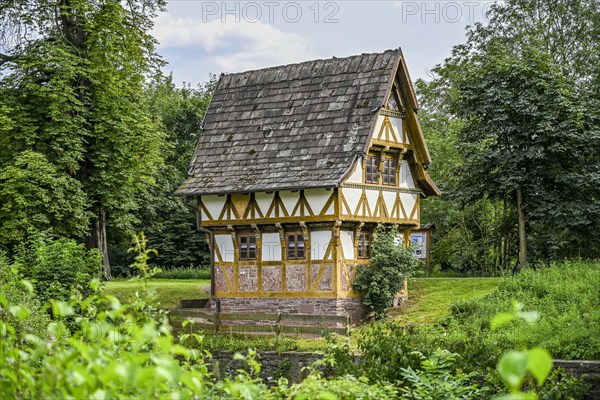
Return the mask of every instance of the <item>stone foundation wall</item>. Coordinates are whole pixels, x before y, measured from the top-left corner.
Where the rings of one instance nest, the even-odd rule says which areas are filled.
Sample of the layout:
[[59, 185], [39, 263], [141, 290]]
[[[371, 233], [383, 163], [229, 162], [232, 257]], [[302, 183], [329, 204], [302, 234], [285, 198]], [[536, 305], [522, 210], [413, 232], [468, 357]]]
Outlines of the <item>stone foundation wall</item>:
[[[308, 372], [305, 368], [310, 366], [315, 362], [321, 360], [323, 356], [321, 354], [309, 352], [298, 352], [291, 351], [282, 353], [272, 352], [263, 352], [258, 355], [258, 360], [261, 364], [260, 376], [266, 383], [275, 382], [280, 378], [287, 378], [290, 382], [295, 383], [299, 382], [307, 376]], [[233, 359], [234, 352], [224, 351], [214, 351], [211, 358], [206, 360], [210, 369], [218, 379], [222, 379], [226, 377], [234, 377], [239, 373], [238, 370], [243, 369], [249, 371], [247, 364], [243, 361]], [[323, 371], [326, 375], [330, 375], [332, 371]]]
[[[220, 298], [221, 312], [240, 313], [274, 313], [297, 314], [334, 315], [351, 315], [353, 323], [357, 322], [364, 318], [365, 314], [362, 304], [362, 299], [358, 298]], [[215, 311], [216, 305], [212, 302], [210, 310]]]
[[564, 369], [568, 375], [582, 378], [583, 382], [588, 385], [587, 398], [590, 399], [600, 399], [600, 360], [554, 360], [554, 366]]
[[[290, 351], [280, 353], [267, 351], [258, 354], [258, 360], [262, 365], [260, 376], [267, 383], [276, 381], [280, 378], [285, 377], [293, 383], [299, 382], [306, 377], [308, 371], [302, 369], [322, 359], [323, 355], [319, 353]], [[569, 376], [581, 377], [588, 386], [586, 399], [600, 399], [600, 361], [564, 360], [554, 360], [554, 367], [559, 368], [564, 368]], [[214, 374], [219, 378], [235, 376], [238, 369], [248, 369], [244, 361], [233, 361], [233, 352], [223, 351], [212, 352], [212, 358], [206, 360]], [[335, 371], [331, 369], [322, 371], [325, 376], [335, 376]], [[360, 362], [360, 355], [355, 355], [356, 363]]]

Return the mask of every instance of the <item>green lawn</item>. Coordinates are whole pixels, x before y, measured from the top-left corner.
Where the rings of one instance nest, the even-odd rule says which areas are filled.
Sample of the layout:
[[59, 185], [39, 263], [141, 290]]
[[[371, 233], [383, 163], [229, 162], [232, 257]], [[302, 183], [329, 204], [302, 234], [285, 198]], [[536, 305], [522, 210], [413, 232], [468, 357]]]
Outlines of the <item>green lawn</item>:
[[[409, 282], [409, 299], [408, 306], [393, 310], [392, 317], [397, 320], [412, 324], [433, 323], [448, 314], [450, 305], [457, 300], [471, 298], [479, 298], [492, 291], [498, 284], [500, 278], [418, 278]], [[156, 292], [160, 304], [165, 308], [172, 308], [178, 305], [180, 299], [189, 299], [208, 298], [208, 290], [202, 289], [210, 285], [210, 280], [192, 280], [152, 279], [149, 284], [150, 289]], [[143, 283], [139, 281], [116, 280], [106, 283], [106, 292], [114, 295], [124, 302], [131, 300], [135, 295], [136, 291], [142, 293], [144, 289]]]
[[[407, 306], [393, 310], [390, 318], [412, 324], [422, 324], [433, 323], [448, 314], [450, 305], [456, 300], [470, 298], [479, 298], [492, 291], [499, 284], [499, 278], [436, 278], [432, 279], [418, 278], [409, 282], [409, 301]], [[264, 350], [268, 349], [301, 350], [321, 350], [327, 345], [323, 339], [311, 339], [289, 338], [282, 341], [277, 341], [273, 338], [239, 337], [229, 337], [229, 335], [219, 335], [215, 338], [209, 337], [207, 346], [211, 348], [243, 349], [250, 347], [256, 347]], [[155, 291], [161, 306], [168, 309], [178, 306], [181, 299], [189, 299], [208, 298], [210, 280], [192, 280], [152, 279], [149, 283], [150, 290]], [[136, 291], [143, 294], [144, 288], [142, 281], [115, 280], [106, 283], [105, 291], [117, 297], [123, 302], [127, 302], [134, 298]]]
[[497, 287], [501, 278], [418, 278], [409, 282], [409, 297], [408, 306], [397, 309], [392, 312], [392, 318], [396, 320], [412, 324], [423, 324], [432, 323], [449, 314], [450, 305], [458, 300], [482, 297]]
[[[210, 280], [186, 280], [164, 279], [153, 279], [149, 281], [149, 287], [151, 291], [155, 291], [159, 302], [162, 308], [172, 308], [178, 306], [181, 299], [192, 299], [209, 298]], [[140, 281], [115, 280], [106, 283], [105, 292], [115, 296], [125, 303], [134, 298], [136, 292], [144, 294], [144, 284]]]

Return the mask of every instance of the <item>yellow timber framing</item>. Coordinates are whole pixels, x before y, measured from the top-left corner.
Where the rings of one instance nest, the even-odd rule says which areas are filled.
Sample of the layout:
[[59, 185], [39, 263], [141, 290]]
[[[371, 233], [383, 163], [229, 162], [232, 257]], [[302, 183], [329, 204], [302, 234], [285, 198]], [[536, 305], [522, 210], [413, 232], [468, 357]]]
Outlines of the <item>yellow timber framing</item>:
[[405, 121], [403, 118], [402, 123], [403, 128], [401, 133], [401, 137], [397, 137], [392, 127], [390, 117], [386, 114], [386, 110], [381, 110], [379, 116], [384, 118], [379, 132], [375, 132], [371, 141], [371, 145], [389, 146], [400, 149], [413, 149], [411, 144], [406, 143], [407, 135], [406, 137]]
[[[215, 229], [215, 234], [231, 234], [234, 245], [234, 262], [223, 262], [218, 246], [214, 246], [216, 250], [215, 269], [219, 269], [223, 273], [228, 290], [219, 290], [215, 293], [217, 297], [236, 298], [333, 298], [340, 297], [335, 289], [337, 285], [335, 276], [337, 267], [335, 258], [336, 248], [339, 243], [339, 234], [335, 237], [334, 232], [340, 228], [330, 224], [332, 235], [323, 259], [312, 260], [310, 229], [305, 223], [298, 224], [299, 228], [294, 228], [295, 231], [302, 231], [305, 236], [305, 260], [287, 260], [286, 253], [286, 241], [285, 233], [290, 230], [278, 223], [275, 227], [279, 233], [282, 251], [282, 261], [262, 261], [262, 242], [260, 233], [265, 232], [257, 225], [250, 225], [257, 235], [257, 260], [239, 260], [239, 235], [242, 231], [230, 226], [223, 228]], [[305, 286], [306, 290], [294, 291], [287, 290], [286, 271], [288, 265], [304, 265], [306, 273]], [[264, 291], [262, 286], [264, 266], [281, 266], [281, 289], [276, 291]], [[238, 277], [240, 268], [248, 267], [257, 266], [257, 290], [251, 291], [240, 291]], [[332, 289], [319, 291], [319, 285], [322, 279], [327, 265], [331, 265], [332, 281]], [[319, 270], [313, 283], [312, 281], [312, 265], [319, 265]], [[232, 268], [234, 277], [229, 276], [228, 267]]]
[[[373, 231], [378, 223], [392, 223], [402, 225], [405, 229], [405, 242], [410, 230], [418, 227], [420, 219], [420, 198], [421, 190], [400, 188], [400, 166], [403, 159], [408, 159], [415, 184], [430, 195], [437, 190], [424, 168], [430, 161], [430, 157], [416, 113], [418, 107], [403, 56], [401, 56], [396, 70], [392, 73], [388, 95], [394, 90], [403, 110], [397, 111], [383, 108], [378, 113], [385, 118], [378, 132], [370, 132], [369, 142], [363, 152], [378, 152], [380, 164], [386, 154], [396, 155], [396, 186], [382, 185], [381, 175], [378, 184], [341, 183], [340, 187], [333, 189], [322, 209], [317, 210], [307, 197], [308, 189], [298, 191], [297, 201], [291, 205], [289, 193], [283, 202], [281, 192], [274, 191], [266, 209], [264, 198], [262, 204], [253, 193], [228, 194], [221, 207], [208, 207], [198, 197], [198, 209], [203, 217], [200, 225], [215, 231], [230, 233], [235, 247], [234, 262], [224, 262], [219, 250], [215, 245], [215, 268], [221, 268], [228, 290], [216, 292], [217, 297], [244, 298], [256, 297], [265, 298], [342, 298], [359, 296], [352, 291], [349, 268], [368, 267], [369, 259], [358, 259], [357, 239], [361, 230], [368, 229]], [[331, 231], [331, 238], [323, 259], [312, 259], [312, 241], [310, 232], [315, 224], [326, 224]], [[257, 233], [257, 260], [239, 262], [238, 232], [251, 230]], [[286, 232], [293, 230], [301, 230], [305, 237], [305, 260], [286, 260]], [[262, 260], [262, 233], [279, 232], [282, 260], [274, 261]], [[287, 291], [287, 269], [289, 265], [305, 265], [305, 291]], [[239, 291], [239, 267], [257, 266], [257, 291]], [[263, 285], [264, 267], [279, 267], [281, 272], [281, 290], [265, 291]], [[343, 253], [340, 234], [341, 229], [354, 231], [354, 259], [346, 259]], [[345, 188], [360, 189], [360, 201], [352, 211], [344, 195]], [[318, 291], [327, 265], [331, 265], [331, 290]], [[414, 206], [409, 211], [401, 200], [401, 193], [416, 195]], [[391, 212], [383, 197], [383, 192], [395, 192], [395, 199]], [[390, 118], [402, 118], [402, 131], [400, 136], [392, 128]], [[377, 200], [373, 205], [368, 202], [366, 190], [378, 190]], [[348, 290], [342, 290], [342, 273], [348, 283]], [[356, 161], [362, 163], [363, 183], [365, 171], [365, 157]], [[429, 184], [433, 189], [420, 185], [420, 183]], [[313, 265], [319, 270], [313, 276]], [[388, 202], [392, 196], [386, 194]]]
[[[225, 263], [217, 245], [215, 247], [215, 268], [220, 270], [228, 290], [217, 290], [215, 294], [220, 298], [352, 298], [360, 296], [352, 290], [350, 268], [365, 267], [369, 265], [369, 259], [358, 259], [357, 237], [366, 222], [373, 226], [377, 223], [398, 223], [409, 229], [418, 226], [420, 201], [418, 195], [415, 207], [407, 213], [400, 200], [399, 193], [419, 194], [418, 190], [405, 189], [394, 187], [377, 185], [345, 184], [339, 189], [334, 189], [318, 216], [311, 208], [302, 192], [293, 210], [311, 215], [303, 217], [290, 217], [277, 193], [274, 194], [269, 213], [274, 212], [280, 215], [273, 220], [260, 218], [260, 211], [253, 194], [243, 198], [229, 195], [223, 206], [222, 216], [231, 213], [242, 216], [240, 220], [201, 221], [202, 226], [211, 228], [215, 234], [230, 234], [234, 245], [234, 261]], [[392, 215], [406, 215], [408, 218], [357, 217], [341, 214], [349, 208], [343, 194], [343, 188], [359, 188], [363, 190], [363, 201], [366, 201], [365, 190], [372, 189], [396, 192], [396, 201]], [[302, 260], [286, 260], [286, 233], [291, 230], [302, 231], [305, 236], [305, 250], [306, 258]], [[317, 226], [330, 226], [325, 230], [331, 230], [331, 237], [323, 259], [312, 259], [311, 231]], [[279, 234], [281, 250], [281, 261], [264, 261], [262, 257], [262, 234], [266, 232], [275, 232]], [[254, 232], [257, 236], [256, 260], [239, 261], [239, 235], [241, 233]], [[289, 291], [287, 283], [287, 265], [304, 265], [306, 274], [304, 291]], [[257, 279], [256, 290], [248, 291], [241, 291], [238, 279], [241, 267], [257, 266]], [[265, 291], [263, 285], [264, 267], [281, 267], [281, 290]], [[340, 236], [341, 227], [354, 230], [354, 259], [348, 259], [344, 256]], [[331, 268], [331, 290], [318, 290], [329, 264]], [[342, 273], [348, 285], [346, 290], [342, 290]], [[199, 200], [198, 209], [208, 213], [205, 206]], [[378, 198], [377, 208], [386, 208]], [[332, 206], [333, 214], [328, 215], [324, 214]], [[313, 279], [313, 264], [318, 271]], [[363, 204], [364, 209], [370, 209], [367, 204]]]
[[330, 189], [330, 195], [320, 210], [313, 210], [304, 190], [297, 191], [299, 195], [295, 205], [288, 210], [281, 199], [279, 191], [275, 191], [269, 206], [266, 210], [262, 210], [256, 200], [254, 193], [237, 195], [233, 194], [227, 195], [226, 199], [217, 218], [211, 214], [200, 196], [198, 200], [198, 210], [208, 218], [201, 221], [202, 227], [218, 227], [232, 225], [241, 225], [287, 223], [314, 222], [331, 222], [337, 220], [337, 197], [335, 189]]
[[[372, 146], [380, 146], [386, 149], [399, 149], [410, 150], [415, 161], [412, 169], [414, 182], [422, 185], [423, 193], [427, 195], [440, 195], [441, 193], [424, 168], [432, 161], [426, 144], [424, 135], [416, 114], [418, 107], [417, 99], [408, 72], [403, 54], [401, 52], [398, 63], [390, 77], [389, 85], [386, 94], [386, 100], [384, 104], [388, 104], [389, 97], [396, 95], [402, 104], [402, 112], [385, 108], [380, 109], [377, 117], [384, 116], [384, 122], [378, 132], [374, 127], [370, 133], [368, 142], [364, 150], [364, 154], [374, 150]], [[386, 125], [390, 117], [397, 117], [402, 118], [402, 137], [401, 143], [395, 143], [390, 140], [389, 129]]]
[[[414, 189], [407, 189], [389, 186], [374, 185], [366, 184], [353, 184], [344, 184], [338, 194], [344, 211], [340, 215], [338, 220], [347, 221], [369, 222], [384, 223], [392, 223], [405, 225], [418, 226], [420, 222], [420, 200], [419, 191]], [[375, 211], [385, 207], [385, 204], [381, 204], [383, 201], [383, 192], [392, 192], [396, 194], [394, 204], [392, 211], [392, 217], [389, 216], [385, 217], [377, 216], [373, 217]], [[361, 189], [361, 195], [357, 205], [354, 210], [350, 206], [343, 193], [343, 188]], [[411, 210], [406, 210], [401, 200], [400, 193], [415, 194], [416, 198], [415, 204]], [[378, 192], [378, 198], [374, 210], [369, 206], [366, 191], [369, 190], [374, 190]], [[399, 217], [393, 217], [394, 214]], [[388, 213], [386, 208], [385, 213]]]

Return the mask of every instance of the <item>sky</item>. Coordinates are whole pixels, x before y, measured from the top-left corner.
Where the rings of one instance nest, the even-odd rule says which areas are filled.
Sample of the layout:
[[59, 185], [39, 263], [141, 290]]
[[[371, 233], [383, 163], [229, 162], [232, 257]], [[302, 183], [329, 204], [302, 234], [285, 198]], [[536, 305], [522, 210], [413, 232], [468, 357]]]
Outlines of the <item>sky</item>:
[[451, 54], [452, 46], [465, 42], [465, 27], [476, 22], [485, 22], [485, 12], [492, 2], [488, 0], [480, 1], [423, 0], [419, 1], [372, 1], [362, 0], [330, 1], [230, 1], [168, 0], [167, 11], [156, 18], [153, 34], [159, 43], [158, 51], [168, 63], [163, 71], [173, 74], [175, 82], [180, 85], [184, 82], [195, 85], [209, 80], [210, 74], [231, 73], [322, 58], [341, 57], [364, 53], [380, 52], [401, 47], [405, 56], [412, 79], [429, 79], [428, 71]]

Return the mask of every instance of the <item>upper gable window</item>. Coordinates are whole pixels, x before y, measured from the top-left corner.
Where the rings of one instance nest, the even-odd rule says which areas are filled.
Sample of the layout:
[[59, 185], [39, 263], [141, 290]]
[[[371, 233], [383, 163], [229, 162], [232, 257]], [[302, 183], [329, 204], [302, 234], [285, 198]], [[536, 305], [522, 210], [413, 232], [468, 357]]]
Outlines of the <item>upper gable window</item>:
[[392, 92], [389, 97], [388, 102], [388, 106], [387, 108], [394, 111], [400, 111], [399, 105], [393, 92]]
[[256, 260], [256, 236], [253, 234], [239, 234], [239, 260]]
[[305, 243], [304, 234], [301, 232], [295, 232], [291, 233], [287, 233], [287, 259], [305, 259]]
[[371, 183], [378, 184], [378, 157], [373, 154], [368, 154], [366, 158], [365, 179], [365, 183]]
[[387, 108], [394, 111], [401, 112], [403, 109], [402, 101], [400, 98], [399, 92], [396, 84], [394, 84], [390, 93], [388, 100], [388, 104]]
[[395, 186], [397, 182], [396, 175], [396, 168], [397, 164], [395, 156], [386, 156], [383, 161], [382, 181], [384, 185]]

